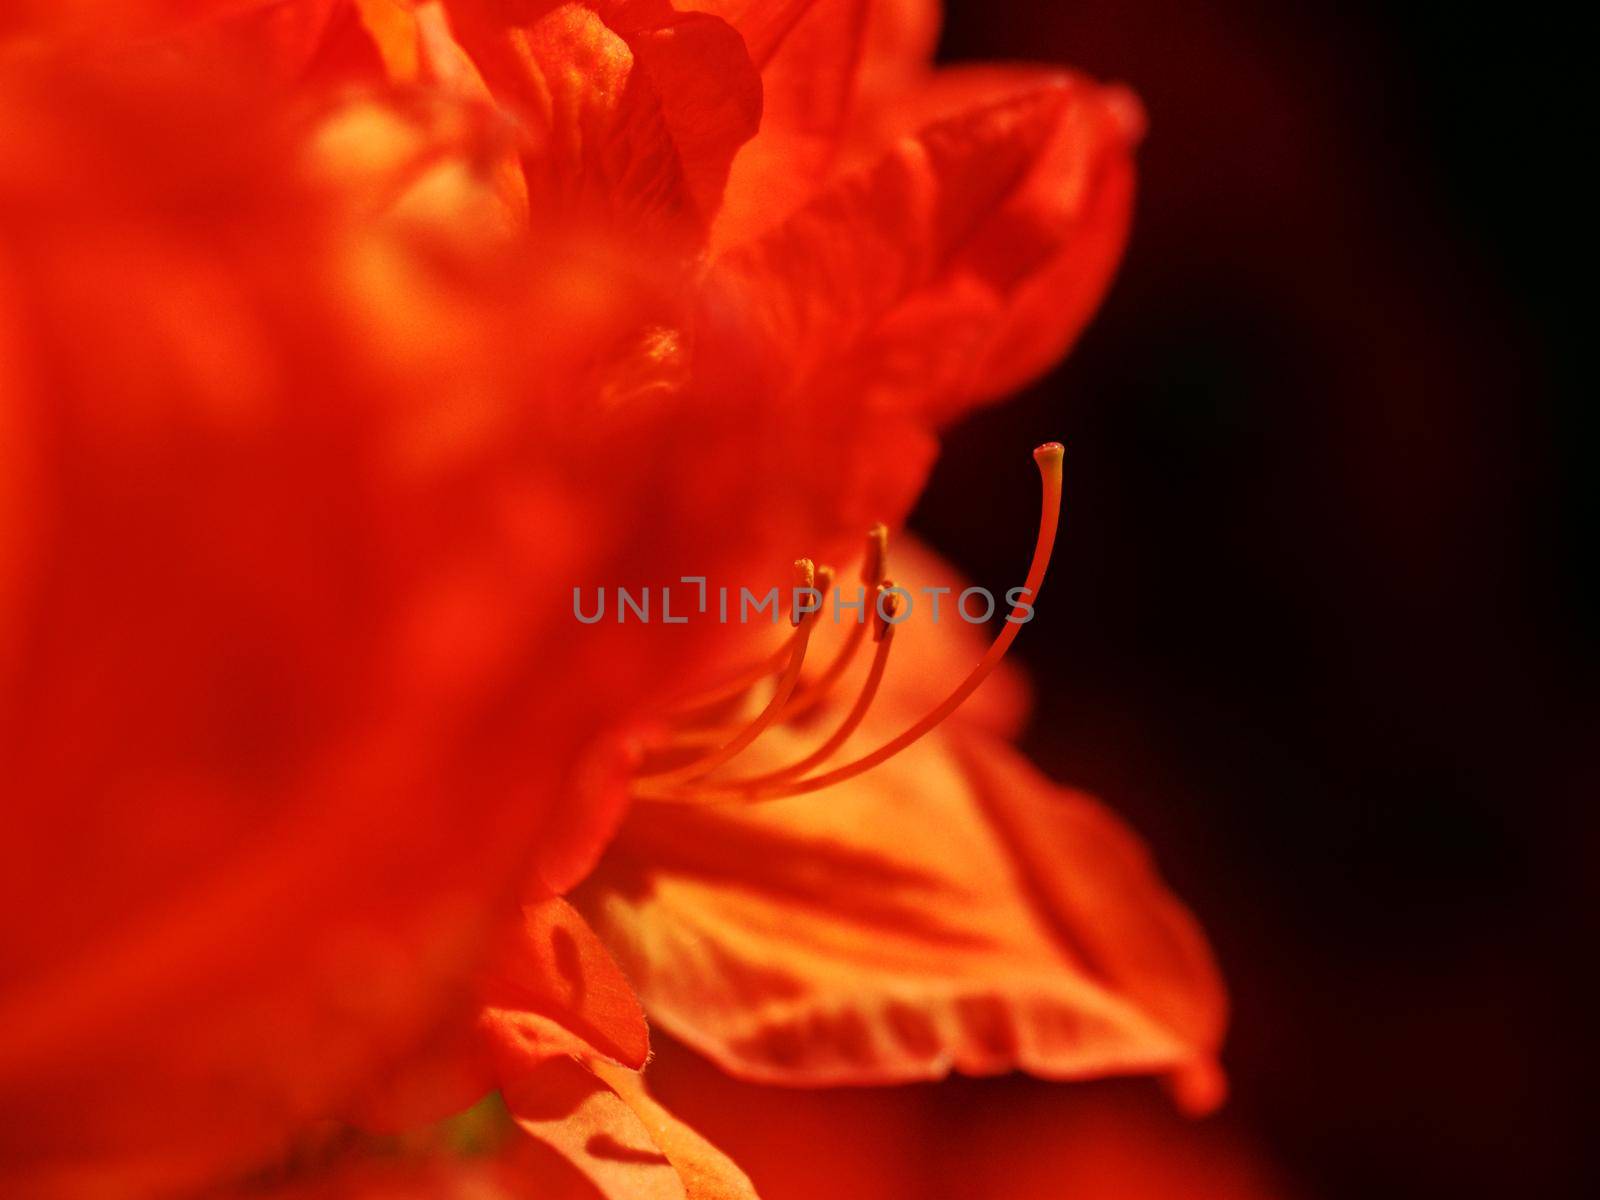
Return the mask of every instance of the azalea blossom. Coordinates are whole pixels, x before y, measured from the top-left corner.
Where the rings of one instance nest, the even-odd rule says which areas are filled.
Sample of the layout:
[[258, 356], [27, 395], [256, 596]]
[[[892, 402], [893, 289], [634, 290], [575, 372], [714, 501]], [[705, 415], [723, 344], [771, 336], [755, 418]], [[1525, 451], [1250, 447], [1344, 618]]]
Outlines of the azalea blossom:
[[[643, 1084], [654, 1024], [739, 1077], [811, 1088], [1023, 1070], [1052, 1079], [1158, 1073], [1190, 1109], [1217, 1104], [1224, 998], [1205, 941], [1131, 834], [1099, 803], [1045, 779], [1012, 749], [1027, 701], [1001, 657], [1026, 626], [1000, 620], [994, 643], [966, 624], [860, 622], [579, 624], [569, 610], [573, 588], [653, 587], [701, 576], [762, 592], [854, 580], [873, 601], [897, 584], [962, 588], [948, 567], [899, 534], [949, 421], [1020, 386], [1067, 350], [1107, 287], [1127, 231], [1140, 109], [1127, 91], [1047, 68], [932, 68], [937, 6], [916, 0], [172, 2], [24, 7], [0, 32], [0, 768], [13, 827], [0, 863], [7, 981], [0, 995], [0, 1180], [25, 1195], [170, 1194], [206, 1187], [388, 1187], [346, 1151], [450, 1117], [497, 1093], [523, 1138], [491, 1172], [533, 1189], [565, 1173], [606, 1197], [752, 1195], [739, 1168], [655, 1103]], [[1064, 491], [1060, 446], [1035, 452], [1043, 503], [1025, 594], [1041, 606]]]

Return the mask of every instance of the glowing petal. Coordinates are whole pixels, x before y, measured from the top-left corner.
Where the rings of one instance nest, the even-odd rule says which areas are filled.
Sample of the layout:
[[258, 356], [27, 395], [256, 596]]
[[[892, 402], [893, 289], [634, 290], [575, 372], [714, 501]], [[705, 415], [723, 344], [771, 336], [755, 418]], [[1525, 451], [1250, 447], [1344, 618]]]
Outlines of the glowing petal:
[[799, 1085], [886, 1083], [1019, 1069], [1055, 1079], [1126, 1073], [1182, 1074], [1196, 1107], [1217, 1100], [1214, 1056], [1223, 1021], [1224, 995], [1195, 922], [1162, 886], [1136, 840], [1098, 803], [1046, 781], [1003, 744], [967, 728], [934, 736], [870, 774], [818, 796], [748, 807], [666, 812], [641, 804], [598, 874], [575, 898], [634, 981], [653, 1020], [742, 1078]]

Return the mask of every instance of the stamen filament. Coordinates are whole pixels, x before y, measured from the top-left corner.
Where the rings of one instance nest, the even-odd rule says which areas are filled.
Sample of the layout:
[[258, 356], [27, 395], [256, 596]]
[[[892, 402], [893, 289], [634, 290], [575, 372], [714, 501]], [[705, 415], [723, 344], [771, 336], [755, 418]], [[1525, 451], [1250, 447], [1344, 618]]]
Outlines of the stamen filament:
[[757, 791], [764, 785], [799, 776], [826, 762], [850, 739], [862, 722], [875, 699], [885, 672], [892, 636], [892, 627], [879, 642], [862, 689], [850, 711], [832, 735], [812, 753], [788, 767], [758, 776], [726, 782], [725, 787]]
[[[766, 677], [780, 671], [791, 653], [798, 634], [798, 629], [767, 659], [715, 688], [699, 694], [672, 710], [671, 715], [682, 725], [691, 725], [749, 689]], [[811, 711], [826, 698], [853, 661], [863, 639], [868, 622], [862, 619], [850, 633], [822, 674], [799, 688], [782, 715], [785, 720], [797, 718]], [[876, 587], [882, 580], [887, 560], [887, 527], [878, 522], [868, 532], [862, 557], [861, 580], [868, 587]], [[824, 604], [831, 589], [833, 574], [829, 567], [818, 568], [817, 580]], [[679, 741], [686, 744], [705, 743], [716, 738], [721, 730], [711, 727]]]
[[[1041, 518], [1031, 564], [1022, 590], [1024, 599], [1016, 604], [1003, 629], [973, 671], [942, 702], [898, 736], [864, 756], [824, 774], [785, 782], [790, 770], [771, 783], [748, 781], [744, 786], [728, 785], [689, 789], [676, 795], [658, 795], [653, 787], [645, 798], [698, 802], [754, 802], [785, 798], [819, 791], [847, 781], [879, 765], [908, 748], [944, 721], [987, 679], [1012, 645], [1026, 620], [1026, 612], [1039, 593], [1048, 566], [1059, 527], [1064, 450], [1059, 443], [1048, 443], [1033, 451], [1042, 481]], [[875, 665], [885, 652], [880, 649]]]
[[[824, 701], [854, 660], [870, 623], [863, 614], [822, 674], [802, 688], [784, 713], [785, 720], [803, 716]], [[860, 578], [865, 588], [875, 589], [883, 582], [887, 561], [887, 526], [877, 522], [868, 532], [861, 565]], [[824, 604], [828, 592], [824, 589]]]
[[[728, 742], [719, 749], [682, 765], [654, 773], [647, 772], [638, 776], [657, 786], [683, 784], [703, 777], [737, 756], [765, 732], [784, 711], [798, 683], [819, 609], [803, 615], [797, 628], [790, 660], [773, 695], [761, 712]], [[809, 560], [802, 560], [796, 564], [801, 576], [801, 587], [810, 588], [815, 580], [815, 570]]]
[[783, 714], [786, 720], [803, 716], [824, 701], [853, 661], [865, 635], [867, 624], [863, 621], [850, 631], [846, 639], [822, 674], [799, 690]]

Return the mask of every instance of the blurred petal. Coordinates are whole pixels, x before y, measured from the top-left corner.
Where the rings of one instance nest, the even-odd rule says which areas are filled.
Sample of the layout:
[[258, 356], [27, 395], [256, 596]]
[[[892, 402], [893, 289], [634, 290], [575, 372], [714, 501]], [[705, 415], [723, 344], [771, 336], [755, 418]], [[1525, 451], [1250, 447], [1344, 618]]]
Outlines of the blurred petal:
[[868, 102], [901, 94], [925, 75], [931, 67], [942, 26], [943, 6], [940, 0], [870, 0], [861, 68], [862, 100]]
[[149, 57], [154, 42], [164, 50], [178, 49], [192, 54], [221, 55], [227, 69], [256, 73], [258, 79], [283, 83], [295, 79], [348, 30], [353, 11], [351, 0], [123, 0], [109, 4], [99, 0], [25, 0], [7, 4], [0, 16], [0, 53], [9, 39], [20, 38], [24, 44], [88, 44], [99, 50]]
[[960, 1150], [973, 1167], [967, 1181], [971, 1200], [1174, 1200], [1285, 1200], [1296, 1194], [1279, 1175], [1268, 1156], [1224, 1122], [1196, 1122], [1185, 1119], [1148, 1094], [1087, 1089], [1050, 1091], [995, 1105]]
[[565, 894], [591, 872], [623, 819], [629, 802], [627, 788], [636, 755], [609, 738], [585, 756], [575, 771], [570, 790], [570, 802], [557, 809], [542, 832], [534, 866], [535, 886], [555, 895]]
[[1020, 1069], [1051, 1078], [1180, 1071], [1211, 1080], [1225, 1002], [1208, 950], [1192, 919], [1164, 888], [1135, 839], [1094, 800], [1051, 784], [1003, 745], [971, 730], [934, 735], [870, 774], [821, 794], [747, 807], [637, 808], [600, 871], [575, 898], [635, 983], [653, 1020], [742, 1078], [798, 1085], [885, 1083]]
[[526, 231], [527, 191], [509, 137], [464, 85], [458, 94], [375, 95], [356, 90], [320, 117], [307, 148], [307, 167], [351, 206], [353, 219], [386, 223], [459, 265], [473, 264], [491, 273], [515, 253], [518, 238]]
[[[1158, 1091], [1141, 1081], [1109, 1081], [1065, 1087], [1023, 1079], [955, 1080], [931, 1087], [811, 1090], [755, 1085], [730, 1078], [705, 1059], [663, 1038], [648, 1073], [652, 1088], [671, 1107], [733, 1155], [768, 1200], [809, 1200], [843, 1195], [852, 1200], [1200, 1200], [1287, 1200], [1296, 1194], [1276, 1172], [1271, 1161], [1229, 1115], [1198, 1122], [1175, 1112]], [[796, 1153], [806, 1146], [826, 1147], [826, 1154]]]
[[242, 1187], [207, 1190], [208, 1200], [372, 1200], [375, 1196], [387, 1200], [595, 1200], [596, 1191], [565, 1159], [518, 1128], [498, 1095], [444, 1121], [380, 1138], [336, 1136], [331, 1145], [319, 1149], [314, 1142], [299, 1160], [250, 1178]]
[[101, 0], [18, 0], [8, 6], [0, 30], [8, 32], [14, 28], [77, 36], [93, 31], [108, 39], [160, 33], [226, 19], [249, 16], [276, 9], [286, 10], [279, 17], [306, 23], [324, 22], [330, 9], [342, 0], [123, 0], [109, 4]]
[[127, 1171], [169, 1188], [272, 1156], [303, 1126], [330, 1116], [436, 1038], [465, 1002], [517, 897], [541, 827], [598, 723], [529, 668], [572, 640], [561, 588], [584, 550], [551, 533], [573, 524], [574, 501], [548, 487], [551, 439], [527, 436], [529, 380], [510, 328], [514, 306], [486, 274], [453, 260], [428, 230], [460, 224], [452, 203], [376, 222], [336, 178], [307, 179], [298, 122], [227, 76], [58, 66], [45, 60], [0, 71], [0, 304], [20, 332], [0, 369], [0, 418], [9, 478], [0, 495], [0, 770], [10, 836], [0, 844], [0, 1013], [0, 1192], [24, 1174], [112, 1178]]
[[580, 915], [562, 899], [552, 897], [525, 905], [517, 928], [499, 949], [498, 966], [456, 1020], [444, 1023], [434, 1041], [418, 1048], [396, 1072], [377, 1081], [349, 1118], [361, 1128], [377, 1132], [405, 1130], [464, 1110], [506, 1080], [519, 1078], [546, 1060], [574, 1054], [616, 1062], [627, 1068], [642, 1069], [649, 1053], [649, 1034], [643, 1011], [621, 971]]
[[353, 0], [360, 26], [372, 43], [388, 78], [396, 82], [412, 82], [420, 78], [422, 57], [421, 38], [418, 26], [417, 6], [402, 0]]
[[467, 1110], [495, 1088], [498, 1078], [491, 1039], [484, 1036], [480, 1007], [476, 997], [469, 997], [461, 1008], [440, 1024], [433, 1038], [417, 1046], [391, 1070], [374, 1075], [341, 1118], [357, 1128], [375, 1134], [400, 1133]]

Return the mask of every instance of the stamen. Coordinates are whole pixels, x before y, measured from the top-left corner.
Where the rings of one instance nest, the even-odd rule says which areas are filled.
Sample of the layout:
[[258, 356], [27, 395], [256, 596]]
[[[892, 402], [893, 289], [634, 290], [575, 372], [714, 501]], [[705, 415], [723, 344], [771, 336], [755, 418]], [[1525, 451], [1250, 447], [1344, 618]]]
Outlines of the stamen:
[[[762, 711], [727, 743], [717, 750], [680, 766], [656, 772], [643, 772], [638, 778], [649, 780], [656, 786], [670, 786], [689, 782], [702, 777], [734, 758], [763, 734], [781, 714], [791, 698], [800, 676], [810, 638], [817, 624], [819, 609], [800, 615], [789, 662], [774, 694]], [[817, 573], [810, 559], [796, 561], [797, 589], [814, 589]]]
[[[863, 687], [850, 711], [832, 735], [812, 753], [787, 767], [761, 775], [727, 782], [718, 786], [758, 792], [762, 786], [801, 775], [825, 762], [844, 746], [862, 722], [875, 699], [885, 671], [895, 625], [878, 619], [875, 612], [874, 625], [877, 647]], [[876, 591], [874, 603], [883, 600], [885, 610], [890, 617], [897, 615], [899, 604], [897, 596], [884, 593], [894, 585], [889, 581], [885, 581]]]
[[[695, 695], [669, 710], [669, 715], [681, 723], [690, 724], [745, 692], [765, 678], [779, 671], [791, 656], [799, 633], [797, 629], [769, 657], [724, 683]], [[825, 598], [831, 589], [833, 578], [832, 568], [825, 566], [817, 569], [815, 580], [817, 589]]]
[[[796, 590], [814, 590], [818, 575], [817, 568], [809, 558], [795, 561], [797, 575]], [[796, 628], [800, 627], [806, 614], [802, 613], [798, 600], [798, 595], [792, 593], [790, 606], [791, 624]], [[830, 578], [832, 573], [831, 568], [824, 568]]]
[[[825, 700], [853, 661], [863, 641], [869, 622], [864, 619], [856, 622], [832, 660], [822, 674], [799, 690], [784, 713], [785, 720], [796, 719], [810, 712]], [[879, 522], [868, 532], [862, 560], [861, 579], [864, 586], [876, 589], [883, 580], [887, 559], [887, 527]], [[823, 595], [827, 596], [829, 588], [823, 587]]]
[[887, 549], [888, 529], [883, 523], [877, 523], [868, 531], [860, 578], [863, 585], [875, 586], [883, 580], [887, 567]]
[[[966, 679], [928, 714], [893, 739], [863, 757], [821, 775], [786, 782], [781, 778], [770, 783], [751, 782], [747, 787], [721, 786], [688, 789], [663, 796], [652, 788], [640, 798], [706, 803], [773, 800], [814, 792], [843, 783], [887, 761], [925, 736], [952, 714], [993, 672], [1020, 632], [1028, 605], [1038, 596], [1052, 551], [1059, 526], [1064, 449], [1059, 443], [1048, 443], [1033, 451], [1042, 479], [1041, 519], [1033, 555], [1022, 594], [1004, 628]], [[879, 648], [888, 643], [893, 626], [885, 626]]]
[[[669, 710], [669, 717], [681, 732], [670, 740], [672, 748], [685, 750], [717, 744], [722, 738], [743, 728], [740, 723], [709, 724], [724, 712], [728, 702], [751, 689], [764, 678], [782, 669], [792, 652], [798, 630], [768, 659], [719, 687], [699, 694], [692, 701]], [[824, 701], [851, 664], [866, 632], [866, 620], [858, 621], [821, 675], [799, 686], [779, 718], [786, 721], [801, 718]], [[879, 523], [868, 532], [862, 559], [862, 580], [876, 585], [882, 573], [887, 553], [887, 527]], [[830, 566], [817, 567], [816, 589], [823, 598], [824, 607], [833, 586], [835, 573]]]

